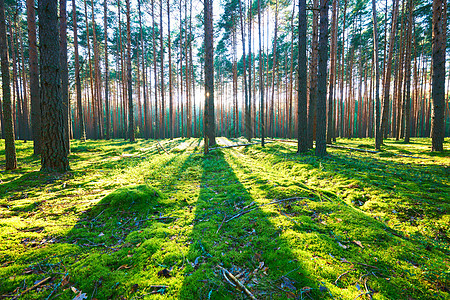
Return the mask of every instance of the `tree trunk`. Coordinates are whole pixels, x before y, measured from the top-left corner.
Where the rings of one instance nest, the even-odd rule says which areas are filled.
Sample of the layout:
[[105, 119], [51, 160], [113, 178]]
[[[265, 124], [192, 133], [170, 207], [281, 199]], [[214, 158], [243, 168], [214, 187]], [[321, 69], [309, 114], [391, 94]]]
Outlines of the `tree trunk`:
[[378, 46], [378, 39], [377, 22], [376, 7], [375, 0], [372, 0], [372, 4], [373, 26], [374, 54], [375, 76], [375, 149], [379, 150], [382, 142], [382, 132], [380, 132], [380, 111], [379, 88], [379, 76], [380, 78], [379, 69]]
[[384, 85], [383, 105], [382, 114], [380, 138], [382, 143], [383, 136], [387, 135], [388, 122], [389, 108], [389, 104], [390, 90], [392, 67], [392, 62], [395, 45], [395, 38], [396, 34], [397, 20], [399, 4], [399, 0], [394, 0], [393, 5], [392, 21], [390, 34], [389, 41], [389, 48], [387, 60], [384, 65], [385, 67], [385, 72], [383, 85]]
[[107, 0], [104, 0], [104, 40], [105, 62], [105, 105], [106, 123], [105, 136], [106, 140], [110, 140], [111, 126], [110, 101], [109, 98], [109, 72], [108, 49], [108, 35], [107, 31], [108, 27], [107, 18], [108, 18], [107, 13]]
[[68, 68], [67, 55], [67, 14], [66, 7], [67, 3], [66, 0], [59, 0], [59, 8], [60, 12], [59, 14], [60, 36], [60, 53], [61, 75], [61, 92], [64, 112], [63, 115], [65, 135], [64, 136], [65, 148], [70, 154], [70, 135], [69, 137], [70, 129], [70, 117], [69, 119], [70, 111], [69, 88]]
[[264, 120], [265, 116], [264, 105], [264, 93], [263, 70], [263, 60], [262, 51], [261, 28], [261, 0], [258, 0], [257, 4], [258, 6], [258, 24], [259, 46], [259, 78], [260, 100], [260, 128], [261, 142], [261, 146], [264, 147], [265, 145], [265, 125]]
[[12, 113], [12, 109], [10, 85], [10, 72], [9, 67], [8, 44], [6, 32], [5, 9], [4, 0], [0, 0], [0, 51], [1, 63], [2, 85], [2, 93], [3, 97], [2, 101], [3, 111], [3, 117], [2, 132], [4, 132], [5, 138], [5, 170], [12, 170], [17, 168], [17, 164], [14, 133], [14, 126]]
[[128, 91], [127, 89], [128, 95], [128, 122], [129, 124], [128, 135], [130, 142], [135, 142], [134, 116], [133, 105], [132, 82], [131, 56], [131, 31], [130, 24], [131, 26], [130, 13], [130, 0], [126, 0], [127, 20], [127, 81]]
[[316, 142], [315, 154], [320, 157], [327, 155], [326, 148], [326, 107], [327, 85], [327, 71], [328, 49], [328, 0], [320, 0], [320, 26], [319, 49], [319, 53], [318, 74], [317, 78], [318, 83], [317, 108], [317, 119]]
[[65, 141], [64, 113], [65, 109], [62, 99], [60, 80], [60, 51], [58, 25], [57, 0], [39, 0], [38, 5], [39, 17], [40, 57], [41, 81], [41, 107], [42, 135], [41, 170], [46, 171], [66, 172], [69, 168], [69, 161], [67, 155], [68, 151]]
[[85, 123], [83, 114], [82, 99], [82, 94], [80, 74], [79, 56], [78, 51], [78, 47], [77, 24], [77, 20], [76, 7], [75, 0], [72, 0], [73, 16], [73, 24], [74, 46], [74, 51], [75, 73], [75, 77], [76, 95], [77, 101], [78, 123], [78, 138], [84, 141], [86, 140]]
[[319, 0], [313, 0], [313, 17], [312, 26], [311, 49], [311, 53], [309, 73], [310, 74], [309, 85], [309, 94], [308, 117], [307, 125], [308, 143], [308, 148], [313, 148], [314, 134], [314, 130], [316, 121], [317, 107], [316, 103], [318, 90], [317, 91], [318, 57], [318, 43], [319, 4]]
[[444, 116], [445, 108], [445, 59], [446, 43], [447, 15], [447, 0], [435, 0], [433, 3], [433, 31], [432, 48], [433, 66], [432, 89], [433, 108], [432, 121], [432, 131], [431, 135], [432, 139], [432, 151], [443, 151], [443, 144], [445, 132]]
[[408, 11], [408, 24], [406, 46], [405, 71], [405, 126], [404, 137], [405, 143], [410, 143], [411, 125], [411, 65], [412, 38], [413, 11], [414, 8], [412, 0], [409, 0], [408, 3], [409, 8]]
[[331, 57], [330, 62], [330, 76], [328, 102], [328, 111], [327, 118], [328, 116], [327, 125], [327, 143], [331, 145], [334, 134], [335, 136], [334, 129], [333, 117], [334, 113], [333, 108], [333, 103], [335, 100], [334, 92], [336, 79], [336, 67], [337, 51], [337, 47], [338, 13], [338, 0], [333, 0], [332, 9], [332, 17], [331, 40], [331, 46], [330, 53]]
[[299, 42], [298, 75], [298, 81], [299, 81], [297, 97], [298, 97], [297, 113], [298, 129], [298, 153], [305, 152], [308, 150], [307, 121], [307, 64], [306, 41], [307, 24], [306, 7], [306, 0], [300, 0], [299, 3]]
[[34, 154], [36, 155], [40, 154], [40, 114], [41, 116], [40, 107], [39, 84], [38, 57], [37, 49], [36, 26], [35, 9], [33, 0], [27, 0], [26, 3], [29, 49], [30, 89], [31, 113], [31, 124], [33, 143]]
[[169, 71], [169, 123], [170, 139], [173, 139], [174, 135], [175, 126], [174, 119], [173, 94], [172, 77], [172, 70], [171, 49], [171, 39], [170, 34], [171, 36], [170, 27], [170, 0], [167, 0], [167, 9], [168, 31], [168, 49]]
[[165, 99], [164, 74], [164, 51], [163, 30], [163, 9], [162, 0], [160, 2], [160, 45], [161, 67], [161, 79], [160, 77], [161, 83], [161, 101], [160, 122], [160, 135], [161, 139], [166, 137], [165, 118]]
[[205, 137], [205, 150], [209, 146], [216, 144], [215, 139], [215, 128], [214, 105], [214, 72], [213, 39], [213, 25], [212, 0], [205, 0], [204, 3], [205, 41], [205, 106], [204, 121], [205, 127], [204, 126]]
[[155, 131], [154, 135], [157, 140], [160, 136], [160, 128], [158, 120], [159, 119], [158, 110], [158, 87], [157, 74], [156, 43], [155, 32], [156, 24], [155, 19], [154, 4], [154, 0], [151, 0], [152, 23], [152, 53], [153, 57], [154, 75], [155, 86], [154, 90], [155, 100]]

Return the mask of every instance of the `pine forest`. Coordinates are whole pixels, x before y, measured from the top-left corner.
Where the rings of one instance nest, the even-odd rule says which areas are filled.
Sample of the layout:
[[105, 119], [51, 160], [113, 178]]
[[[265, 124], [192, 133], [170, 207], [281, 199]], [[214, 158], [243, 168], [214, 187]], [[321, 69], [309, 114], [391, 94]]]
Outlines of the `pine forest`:
[[447, 33], [450, 10], [446, 0], [99, 0], [0, 0], [0, 299], [450, 299], [450, 56], [450, 38]]

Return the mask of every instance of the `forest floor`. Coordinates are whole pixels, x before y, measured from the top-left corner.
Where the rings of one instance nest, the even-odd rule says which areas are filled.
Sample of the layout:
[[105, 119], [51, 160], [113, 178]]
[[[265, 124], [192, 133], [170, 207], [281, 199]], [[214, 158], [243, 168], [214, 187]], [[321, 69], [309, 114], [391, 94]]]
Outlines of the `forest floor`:
[[[0, 298], [13, 299], [247, 299], [260, 299], [450, 299], [450, 139], [446, 138], [443, 153], [430, 153], [431, 139], [412, 139], [411, 145], [388, 139], [379, 154], [328, 148], [329, 155], [321, 159], [310, 153], [296, 155], [296, 143], [276, 141], [262, 147], [258, 145], [215, 150], [206, 156], [202, 154], [201, 139], [180, 139], [160, 141], [167, 153], [158, 148], [155, 140], [140, 140], [132, 144], [121, 140], [72, 142], [70, 159], [71, 171], [65, 174], [44, 174], [39, 171], [40, 159], [32, 154], [32, 142], [17, 142], [19, 169], [11, 171], [0, 170]], [[338, 139], [337, 145], [373, 150], [371, 139]], [[219, 145], [245, 143], [245, 139], [218, 138]], [[4, 168], [4, 142], [0, 140], [0, 165]], [[246, 292], [239, 290], [239, 283], [246, 287]]]

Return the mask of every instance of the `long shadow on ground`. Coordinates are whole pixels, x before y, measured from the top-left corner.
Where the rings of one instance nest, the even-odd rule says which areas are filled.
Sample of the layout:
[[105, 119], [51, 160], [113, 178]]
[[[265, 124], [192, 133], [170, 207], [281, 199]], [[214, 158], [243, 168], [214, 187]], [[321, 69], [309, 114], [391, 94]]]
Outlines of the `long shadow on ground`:
[[291, 246], [280, 237], [285, 228], [281, 227], [277, 228], [271, 222], [266, 212], [259, 208], [234, 219], [230, 219], [249, 206], [254, 200], [246, 188], [240, 181], [221, 151], [214, 151], [202, 159], [201, 189], [195, 208], [194, 226], [190, 239], [191, 244], [187, 258], [191, 263], [186, 268], [185, 278], [180, 293], [180, 299], [242, 299], [246, 297], [243, 292], [228, 283], [220, 267], [225, 268], [240, 280], [253, 294], [257, 299], [282, 299], [300, 297], [327, 298], [326, 287], [319, 288], [319, 284], [309, 279], [309, 274], [304, 270], [303, 265], [292, 252]]

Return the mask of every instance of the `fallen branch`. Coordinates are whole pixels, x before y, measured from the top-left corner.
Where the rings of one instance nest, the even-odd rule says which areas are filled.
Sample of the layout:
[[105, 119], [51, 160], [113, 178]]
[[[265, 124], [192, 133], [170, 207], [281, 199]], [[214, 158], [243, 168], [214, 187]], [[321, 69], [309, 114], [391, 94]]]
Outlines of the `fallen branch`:
[[[232, 220], [241, 216], [254, 210], [267, 205], [276, 204], [288, 201], [297, 201], [305, 199], [309, 199], [310, 198], [302, 197], [291, 197], [293, 198], [288, 198], [284, 199], [276, 200], [268, 203], [262, 204], [247, 210], [244, 210], [235, 215], [229, 219], [224, 222], [227, 223]], [[248, 207], [247, 205], [246, 208]]]
[[169, 154], [162, 145], [161, 145], [159, 141], [157, 141], [157, 143], [166, 154]]
[[227, 215], [225, 214], [224, 218], [217, 230], [216, 233], [217, 234], [221, 228], [223, 224], [226, 219]]
[[[21, 297], [28, 292], [34, 289], [43, 284], [51, 279], [51, 277], [48, 277], [44, 279], [37, 283], [31, 287], [27, 289], [20, 294], [20, 298]], [[11, 299], [18, 299], [15, 297], [13, 298]]]
[[246, 287], [227, 270], [219, 265], [217, 266], [223, 271], [223, 275], [228, 282], [231, 283], [230, 280], [250, 298], [250, 299], [255, 300], [256, 300], [256, 298]]
[[334, 284], [337, 286], [338, 281], [345, 275], [354, 270], [357, 270], [354, 268], [351, 269], [345, 272], [340, 275], [339, 275]]

